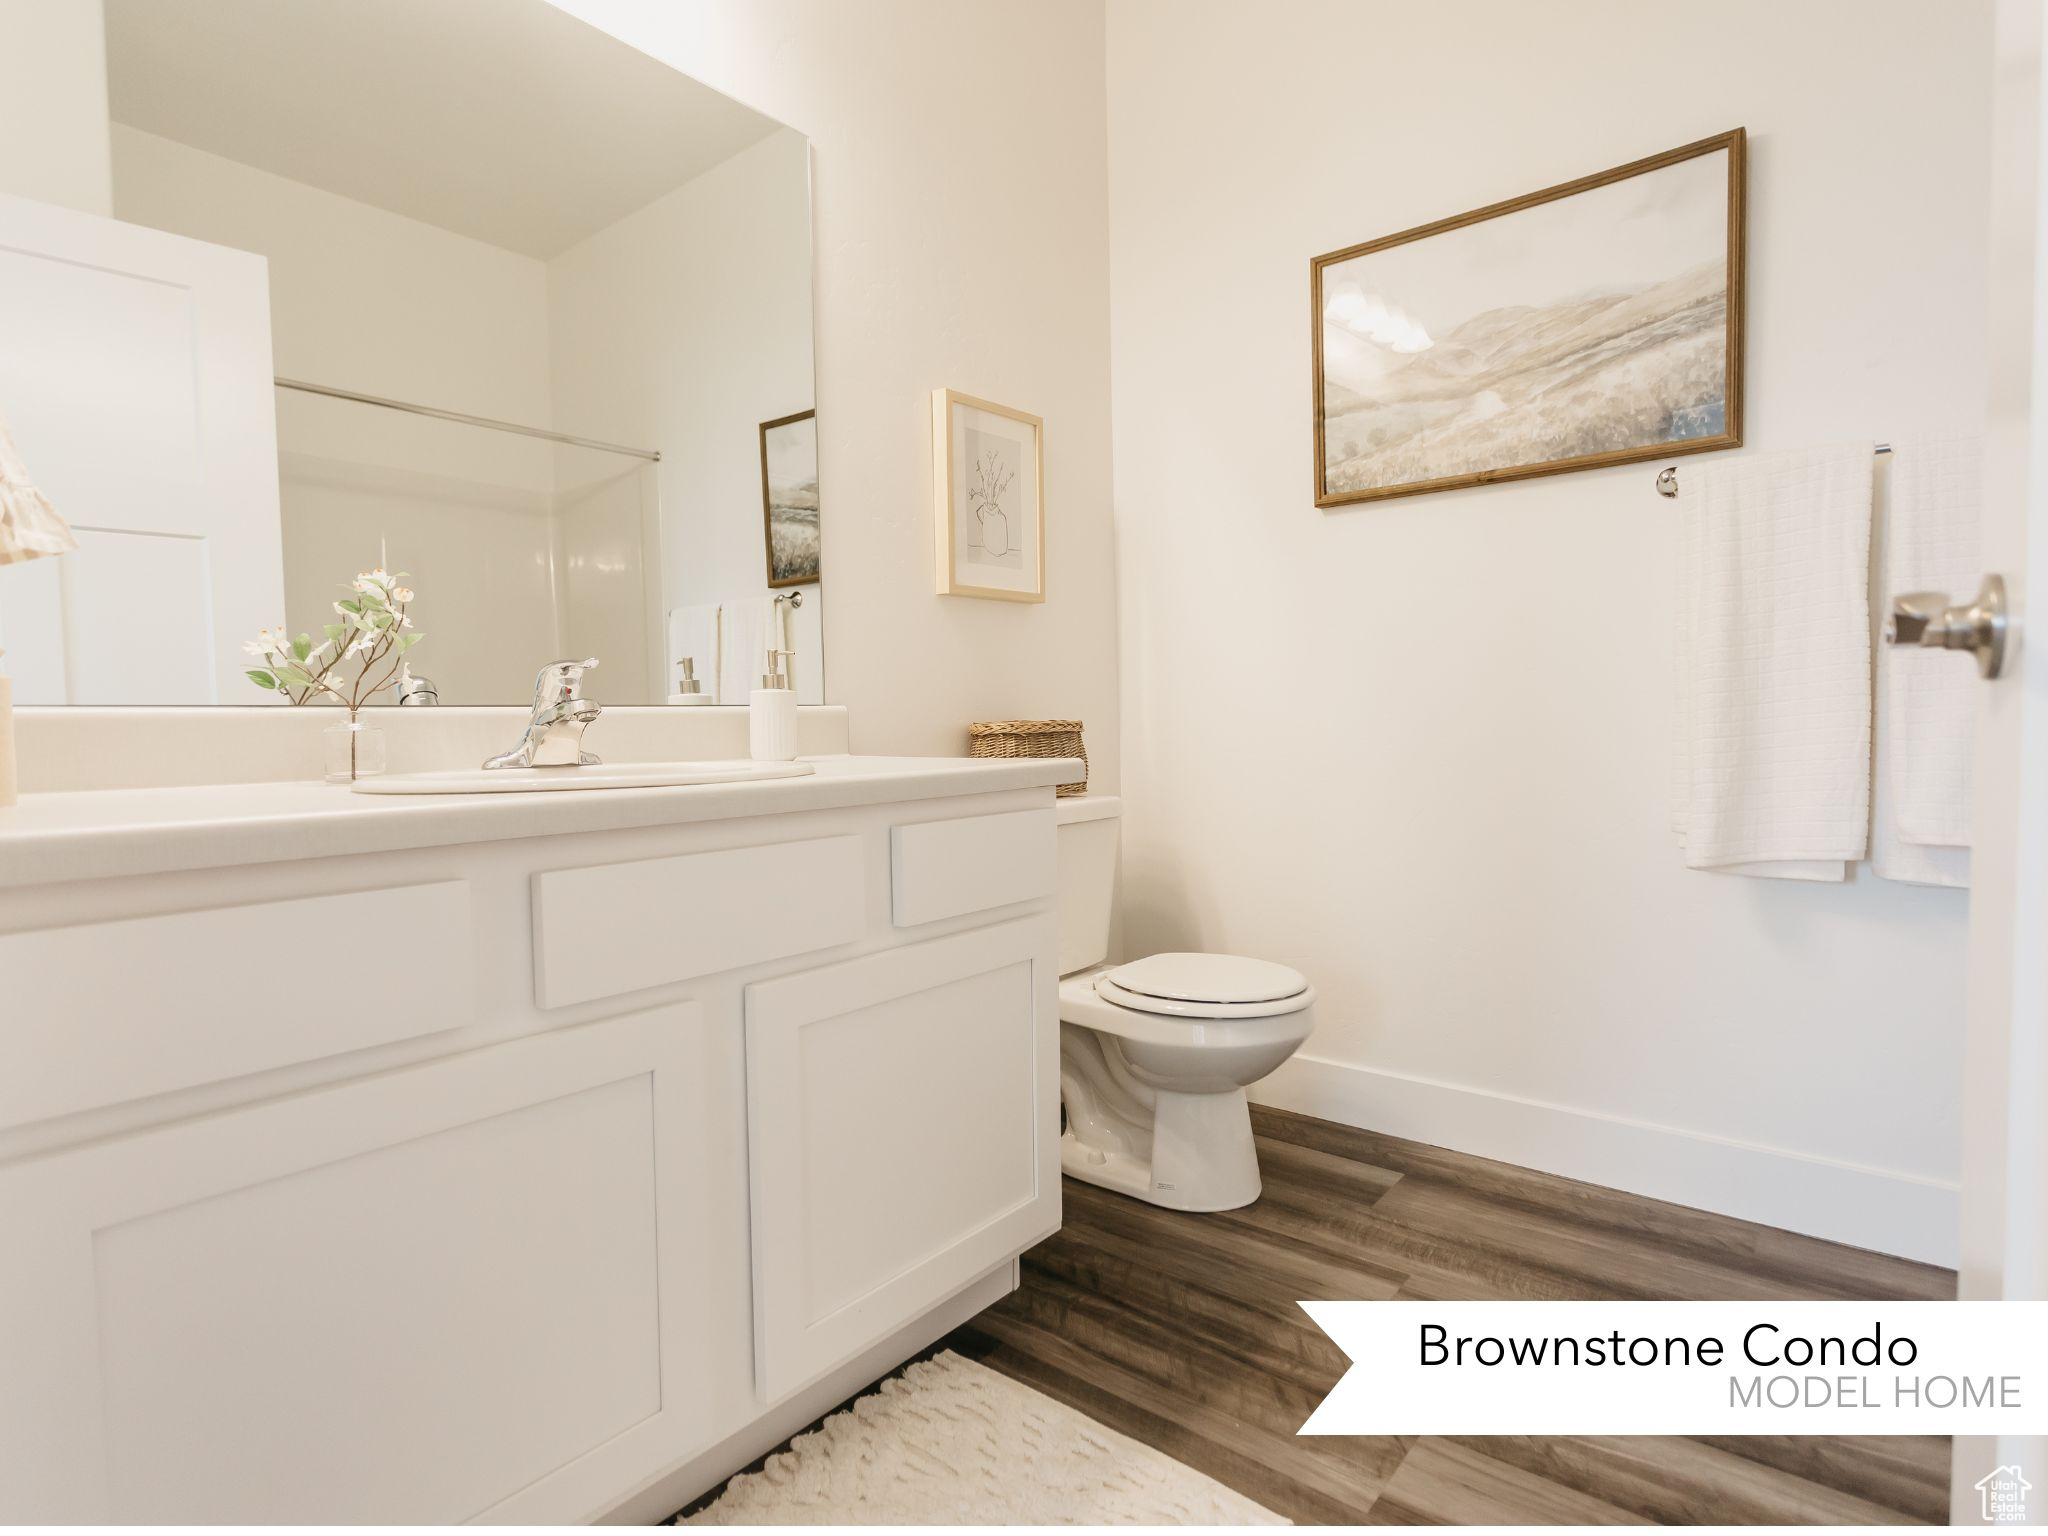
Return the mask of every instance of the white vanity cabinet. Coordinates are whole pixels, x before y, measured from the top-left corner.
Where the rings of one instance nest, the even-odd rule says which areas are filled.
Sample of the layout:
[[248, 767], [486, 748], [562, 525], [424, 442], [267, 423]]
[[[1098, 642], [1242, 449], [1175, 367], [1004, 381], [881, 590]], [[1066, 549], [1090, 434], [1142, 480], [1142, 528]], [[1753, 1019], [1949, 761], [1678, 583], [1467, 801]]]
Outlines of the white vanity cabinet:
[[[0, 889], [0, 1521], [560, 1522], [675, 1508], [1013, 1284], [1014, 1256], [1058, 1226], [1056, 944], [1050, 904], [1051, 788], [1030, 788], [607, 830], [531, 836]], [[1024, 873], [947, 864], [946, 848], [985, 858], [991, 832], [1034, 862]], [[914, 870], [891, 856], [905, 829], [940, 824]]]
[[1038, 1023], [1056, 1012], [1052, 919], [1039, 915], [749, 985], [745, 1005], [756, 1379], [772, 1402], [1033, 1243], [1057, 1225], [1057, 1173], [1046, 1171], [1042, 1150], [1057, 1139], [1058, 1039]]
[[656, 1156], [657, 1142], [702, 1125], [704, 1085], [693, 1004], [674, 1004], [58, 1152], [0, 1172], [0, 1294], [6, 1297], [5, 1442], [20, 1450], [0, 1473], [9, 1521], [443, 1523], [485, 1516], [544, 1522], [572, 1519], [710, 1439], [709, 1403], [689, 1385], [705, 1373], [705, 1173], [684, 1156]]

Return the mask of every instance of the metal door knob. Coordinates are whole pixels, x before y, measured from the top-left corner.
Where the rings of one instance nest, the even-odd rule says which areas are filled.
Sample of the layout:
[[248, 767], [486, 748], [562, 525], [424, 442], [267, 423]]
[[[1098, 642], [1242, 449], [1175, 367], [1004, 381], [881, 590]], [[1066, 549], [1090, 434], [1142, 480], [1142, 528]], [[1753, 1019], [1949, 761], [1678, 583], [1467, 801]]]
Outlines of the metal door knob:
[[1947, 593], [1918, 592], [1895, 596], [1885, 635], [1887, 643], [1974, 652], [1982, 678], [1998, 678], [2002, 669], [2009, 623], [2003, 579], [1996, 574], [1984, 577], [1975, 601], [1966, 606], [1950, 606]]

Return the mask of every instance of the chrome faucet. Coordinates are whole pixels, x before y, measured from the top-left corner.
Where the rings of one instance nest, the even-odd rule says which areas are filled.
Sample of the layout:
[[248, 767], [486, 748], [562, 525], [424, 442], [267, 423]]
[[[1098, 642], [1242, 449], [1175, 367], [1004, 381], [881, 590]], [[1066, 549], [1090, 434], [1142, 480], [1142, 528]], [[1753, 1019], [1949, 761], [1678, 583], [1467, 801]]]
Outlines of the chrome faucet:
[[580, 748], [583, 730], [602, 713], [599, 703], [581, 696], [583, 673], [599, 664], [595, 657], [580, 661], [568, 660], [552, 662], [541, 669], [536, 679], [535, 696], [531, 719], [520, 744], [510, 751], [485, 760], [484, 769], [593, 765], [601, 760]]

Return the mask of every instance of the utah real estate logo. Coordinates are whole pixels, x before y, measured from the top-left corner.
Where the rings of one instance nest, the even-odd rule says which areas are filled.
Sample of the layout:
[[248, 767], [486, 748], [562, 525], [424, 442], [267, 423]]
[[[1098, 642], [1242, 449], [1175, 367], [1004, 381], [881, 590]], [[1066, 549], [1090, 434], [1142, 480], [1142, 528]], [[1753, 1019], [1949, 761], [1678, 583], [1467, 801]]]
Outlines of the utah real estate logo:
[[2020, 1523], [2026, 1520], [2026, 1495], [2032, 1485], [2024, 1478], [2018, 1464], [2000, 1466], [1973, 1485], [1982, 1498], [1982, 1517], [1987, 1523]]

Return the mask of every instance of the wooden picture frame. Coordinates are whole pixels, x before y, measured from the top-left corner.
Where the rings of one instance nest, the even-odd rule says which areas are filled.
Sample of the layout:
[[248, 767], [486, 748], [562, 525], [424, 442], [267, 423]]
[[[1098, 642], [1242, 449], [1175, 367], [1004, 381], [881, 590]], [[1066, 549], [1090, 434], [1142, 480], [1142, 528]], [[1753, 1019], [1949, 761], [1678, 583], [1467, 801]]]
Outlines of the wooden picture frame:
[[[814, 408], [760, 423], [759, 428], [764, 525], [764, 552], [768, 588], [779, 588], [815, 584], [821, 580], [819, 481]], [[791, 431], [809, 423], [809, 433]]]
[[932, 396], [933, 485], [938, 594], [1021, 602], [1044, 602], [1044, 516], [1043, 427], [1040, 417], [948, 389], [937, 389]]
[[[1738, 129], [1530, 194], [1312, 258], [1310, 269], [1315, 502], [1322, 508], [1740, 446], [1742, 441], [1746, 131]], [[1513, 215], [1531, 215], [1503, 234], [1490, 231], [1421, 258], [1405, 252], [1374, 265], [1372, 258]], [[1644, 213], [1654, 194], [1617, 192], [1564, 211], [1555, 204], [1666, 172], [1656, 212]], [[1586, 392], [1545, 391], [1544, 384], [1568, 379], [1581, 386], [1592, 370], [1611, 370], [1611, 385], [1595, 383], [1601, 414], [1586, 414]], [[1603, 293], [1594, 288], [1603, 270], [1638, 282]], [[1726, 191], [1715, 201], [1713, 156], [1726, 155]], [[1710, 340], [1718, 335], [1719, 395], [1713, 397]], [[1552, 289], [1557, 299], [1541, 306], [1515, 296]], [[1559, 245], [1576, 241], [1585, 256], [1577, 270]], [[1657, 261], [1695, 260], [1660, 274]], [[1439, 358], [1409, 361], [1449, 341]], [[1567, 449], [1531, 460], [1547, 444]]]

